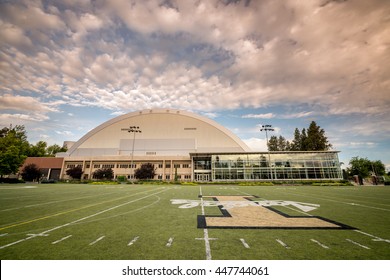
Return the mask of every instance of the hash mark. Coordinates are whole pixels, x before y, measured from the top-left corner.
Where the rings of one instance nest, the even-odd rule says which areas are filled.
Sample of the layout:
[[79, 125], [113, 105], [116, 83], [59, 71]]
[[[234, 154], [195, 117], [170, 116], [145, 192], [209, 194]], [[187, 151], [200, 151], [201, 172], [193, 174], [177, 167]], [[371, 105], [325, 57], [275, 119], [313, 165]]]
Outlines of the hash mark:
[[52, 244], [56, 244], [65, 240], [73, 236], [71, 235], [64, 237], [56, 241], [52, 242]]
[[245, 248], [249, 249], [250, 247], [243, 238], [240, 238], [240, 240]]
[[96, 243], [100, 241], [104, 238], [106, 237], [104, 236], [99, 237], [97, 240], [96, 240], [92, 242], [89, 244], [90, 246], [95, 244]]
[[134, 239], [129, 242], [127, 246], [130, 246], [134, 244], [139, 238], [139, 236], [136, 236]]
[[171, 247], [172, 244], [174, 239], [173, 237], [170, 237], [166, 245], [166, 247]]
[[311, 241], [317, 244], [323, 248], [325, 249], [329, 249], [329, 247], [325, 245], [314, 239], [311, 239]]
[[366, 249], [370, 249], [370, 248], [359, 243], [349, 239], [345, 239], [351, 243]]
[[276, 239], [276, 241], [287, 249], [290, 249], [290, 247], [282, 241], [278, 239]]

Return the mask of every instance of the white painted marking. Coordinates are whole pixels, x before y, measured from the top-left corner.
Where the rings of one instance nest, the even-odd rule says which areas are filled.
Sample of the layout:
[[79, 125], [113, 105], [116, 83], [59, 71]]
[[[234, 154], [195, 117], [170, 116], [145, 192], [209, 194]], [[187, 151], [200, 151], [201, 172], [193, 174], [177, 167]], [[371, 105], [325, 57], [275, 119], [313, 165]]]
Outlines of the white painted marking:
[[20, 189], [24, 189], [37, 188], [37, 186], [21, 186], [17, 187], [0, 187], [0, 191], [1, 190], [5, 189], [4, 190]]
[[381, 208], [377, 207], [370, 206], [354, 203], [347, 203], [343, 202], [343, 203], [354, 206], [358, 206], [368, 208], [380, 210], [385, 211], [390, 211], [390, 209]]
[[243, 238], [240, 238], [240, 240], [245, 248], [249, 249], [250, 247]]
[[0, 212], [17, 210], [19, 209], [35, 207], [45, 205], [57, 203], [62, 202], [64, 202], [78, 200], [86, 198], [102, 196], [110, 195], [116, 192], [111, 192], [109, 193], [102, 194], [96, 195], [92, 195], [79, 197], [70, 199], [60, 200], [51, 201], [43, 203], [28, 205], [20, 207], [17, 207], [0, 210]]
[[3, 233], [5, 234], [1, 234], [0, 237], [2, 237], [8, 235], [8, 233]]
[[285, 192], [288, 194], [299, 196], [312, 198], [324, 200], [340, 203], [344, 204], [357, 206], [369, 208], [386, 211], [390, 211], [390, 209], [381, 208], [375, 207], [359, 204], [348, 202], [341, 201], [333, 199], [328, 198], [330, 197], [322, 196], [318, 196], [299, 194], [295, 193], [291, 193]]
[[[107, 209], [98, 212], [71, 222], [61, 225], [45, 231], [40, 234], [46, 234], [53, 231], [63, 228], [67, 226], [72, 225], [85, 220], [96, 216], [107, 212], [132, 203], [136, 202], [154, 195], [167, 191], [165, 188], [158, 188], [162, 191], [159, 191], [155, 193], [130, 201], [123, 203]], [[28, 240], [33, 238], [37, 236], [36, 235], [34, 236], [30, 236], [26, 238], [18, 240], [14, 242], [1, 246], [0, 249], [3, 249]], [[141, 192], [139, 193], [144, 193], [149, 191], [143, 191], [145, 192]], [[138, 192], [137, 194], [131, 195], [133, 196], [139, 194]]]
[[38, 237], [42, 236], [43, 237], [49, 236], [49, 234], [46, 234], [40, 233], [38, 234], [27, 234], [27, 236]]
[[[219, 239], [217, 238], [208, 238], [208, 240], [212, 241], [217, 240]], [[200, 240], [204, 241], [206, 239], [204, 238], [195, 238], [195, 240]]]
[[370, 248], [359, 243], [349, 239], [346, 239], [347, 241], [351, 243], [366, 249], [370, 249]]
[[317, 244], [323, 248], [325, 249], [329, 249], [329, 247], [325, 245], [314, 239], [311, 239], [311, 241]]
[[276, 239], [276, 241], [287, 249], [290, 249], [290, 247], [282, 241], [278, 239]]
[[106, 237], [104, 236], [102, 236], [100, 237], [94, 241], [89, 244], [90, 246], [95, 244], [100, 241], [104, 238]]
[[390, 240], [384, 239], [370, 234], [363, 232], [359, 230], [353, 230], [356, 232], [369, 236], [375, 238], [371, 240], [373, 241], [377, 241], [390, 243]]
[[[212, 260], [212, 258], [210, 244], [209, 240], [210, 241], [208, 233], [208, 229], [206, 228], [203, 229], [204, 235], [205, 246], [206, 254], [206, 260]], [[204, 205], [203, 200], [202, 193], [202, 189], [200, 185], [201, 206], [202, 215], [205, 215]]]
[[166, 247], [171, 247], [174, 239], [173, 237], [170, 237], [166, 245]]
[[141, 207], [125, 212], [120, 213], [115, 215], [105, 216], [107, 217], [93, 219], [88, 221], [81, 222], [78, 224], [84, 224], [99, 221], [107, 219], [111, 219], [115, 217], [122, 216], [127, 214], [136, 212], [147, 208], [154, 205], [154, 204], [159, 203], [159, 202], [161, 199], [160, 197], [156, 195], [157, 199], [157, 200], [151, 203]]
[[139, 238], [139, 236], [137, 236], [129, 242], [127, 246], [130, 246], [134, 244]]
[[72, 235], [68, 235], [68, 236], [62, 238], [56, 241], [52, 242], [52, 244], [56, 244], [65, 240], [71, 237], [72, 237]]
[[209, 201], [197, 200], [175, 199], [171, 199], [171, 204], [183, 204], [178, 208], [193, 208], [201, 205], [204, 207], [221, 206], [225, 209], [232, 209], [238, 207], [245, 207], [250, 206], [259, 207], [282, 206], [286, 206], [291, 205], [305, 212], [308, 212], [316, 209], [321, 205], [315, 204], [306, 203], [291, 201], [272, 200], [254, 201], [249, 200], [241, 201], [243, 200], [231, 201]]

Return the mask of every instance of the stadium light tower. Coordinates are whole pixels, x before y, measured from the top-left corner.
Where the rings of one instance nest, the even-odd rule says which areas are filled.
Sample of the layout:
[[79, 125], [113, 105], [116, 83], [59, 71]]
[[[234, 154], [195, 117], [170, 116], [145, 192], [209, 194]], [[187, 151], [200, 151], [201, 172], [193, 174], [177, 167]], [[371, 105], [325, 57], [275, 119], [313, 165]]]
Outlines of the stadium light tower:
[[133, 133], [132, 153], [131, 162], [131, 167], [133, 170], [133, 178], [134, 176], [134, 170], [133, 165], [134, 155], [135, 141], [135, 137], [136, 133], [142, 133], [139, 126], [131, 126], [128, 128], [123, 128], [120, 130], [125, 131], [126, 131], [130, 133]]
[[272, 125], [262, 125], [260, 129], [261, 132], [264, 131], [266, 132], [266, 137], [268, 153], [269, 162], [269, 166], [270, 170], [271, 180], [273, 180], [272, 169], [270, 157], [270, 154], [268, 142], [268, 131], [274, 131], [274, 128], [272, 128]]

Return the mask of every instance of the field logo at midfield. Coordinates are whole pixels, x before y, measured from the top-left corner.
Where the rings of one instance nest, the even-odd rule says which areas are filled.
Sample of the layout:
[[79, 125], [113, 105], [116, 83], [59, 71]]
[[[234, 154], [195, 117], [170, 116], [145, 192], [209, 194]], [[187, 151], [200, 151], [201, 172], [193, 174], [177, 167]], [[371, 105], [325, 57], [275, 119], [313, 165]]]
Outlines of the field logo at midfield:
[[351, 227], [322, 217], [308, 215], [306, 216], [290, 216], [280, 211], [273, 208], [274, 206], [294, 207], [297, 211], [306, 213], [316, 209], [321, 205], [291, 201], [271, 200], [253, 201], [254, 196], [200, 196], [203, 198], [211, 198], [214, 200], [196, 200], [174, 199], [170, 200], [172, 204], [180, 204], [179, 208], [191, 208], [203, 205], [205, 207], [217, 206], [223, 215], [198, 215], [198, 228], [248, 228], [252, 229], [256, 228], [267, 229], [352, 229]]

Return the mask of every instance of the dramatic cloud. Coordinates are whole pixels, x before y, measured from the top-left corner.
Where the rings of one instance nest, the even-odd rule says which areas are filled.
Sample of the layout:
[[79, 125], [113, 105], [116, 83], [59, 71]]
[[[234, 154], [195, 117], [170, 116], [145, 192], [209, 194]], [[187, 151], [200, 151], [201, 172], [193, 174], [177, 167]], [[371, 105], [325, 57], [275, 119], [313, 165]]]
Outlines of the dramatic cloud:
[[[243, 119], [292, 119], [314, 117], [349, 117], [361, 120], [363, 126], [370, 126], [370, 132], [382, 134], [382, 123], [389, 123], [390, 54], [389, 5], [381, 0], [332, 1], [328, 0], [306, 1], [284, 0], [249, 1], [209, 0], [169, 0], [57, 1], [21, 0], [1, 2], [0, 7], [0, 88], [2, 119], [9, 121], [12, 115], [25, 114], [41, 121], [51, 119], [54, 112], [61, 113], [64, 107], [105, 109], [114, 115], [120, 112], [156, 107], [178, 108], [220, 116], [223, 111], [250, 109], [241, 115]], [[340, 129], [361, 133], [366, 132], [348, 121]], [[287, 108], [279, 112], [271, 112], [265, 108]]]
[[242, 118], [246, 118], [261, 119], [270, 119], [275, 117], [275, 114], [271, 113], [268, 113], [264, 114], [247, 114], [242, 116]]

